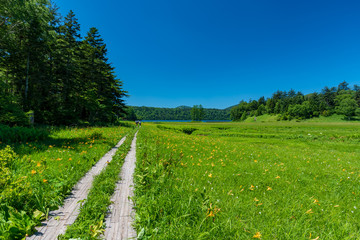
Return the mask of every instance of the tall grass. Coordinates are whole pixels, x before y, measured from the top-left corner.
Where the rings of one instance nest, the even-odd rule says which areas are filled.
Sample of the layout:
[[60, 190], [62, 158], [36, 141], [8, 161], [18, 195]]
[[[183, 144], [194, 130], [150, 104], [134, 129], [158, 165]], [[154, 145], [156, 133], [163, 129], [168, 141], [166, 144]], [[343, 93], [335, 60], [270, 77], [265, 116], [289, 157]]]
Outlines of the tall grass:
[[23, 142], [30, 141], [37, 141], [44, 140], [49, 136], [50, 132], [48, 129], [44, 128], [19, 127], [11, 127], [4, 125], [0, 125], [0, 142], [1, 142], [5, 144], [10, 144]]
[[113, 127], [109, 128], [78, 128], [57, 130], [53, 132], [44, 140], [37, 140], [13, 144], [11, 148], [1, 144], [0, 159], [2, 163], [0, 171], [4, 172], [5, 179], [0, 186], [0, 239], [21, 239], [27, 234], [33, 233], [35, 225], [39, 223], [47, 214], [50, 210], [54, 210], [59, 206], [75, 184], [96, 162], [128, 132], [133, 128], [123, 127]]
[[[138, 154], [136, 174], [136, 226], [140, 239], [360, 239], [359, 211], [360, 149], [358, 148], [360, 124], [324, 123], [231, 123], [227, 124], [166, 124], [160, 129], [150, 124], [146, 124], [138, 136]], [[175, 130], [182, 127], [190, 127], [198, 129], [190, 135]]]

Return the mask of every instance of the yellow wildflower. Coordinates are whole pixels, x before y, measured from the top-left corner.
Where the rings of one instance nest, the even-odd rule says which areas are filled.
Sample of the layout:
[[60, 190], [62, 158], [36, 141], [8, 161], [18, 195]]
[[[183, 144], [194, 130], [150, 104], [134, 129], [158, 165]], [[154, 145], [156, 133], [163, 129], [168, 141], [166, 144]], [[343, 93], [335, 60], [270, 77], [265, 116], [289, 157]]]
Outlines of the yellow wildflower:
[[206, 216], [209, 217], [214, 217], [215, 216], [213, 212], [214, 211], [210, 211], [210, 213]]
[[260, 234], [262, 233], [259, 232], [255, 233], [256, 234], [252, 237], [255, 238], [260, 239], [262, 235]]
[[310, 209], [306, 211], [306, 214], [310, 214], [313, 213], [312, 210], [313, 209]]

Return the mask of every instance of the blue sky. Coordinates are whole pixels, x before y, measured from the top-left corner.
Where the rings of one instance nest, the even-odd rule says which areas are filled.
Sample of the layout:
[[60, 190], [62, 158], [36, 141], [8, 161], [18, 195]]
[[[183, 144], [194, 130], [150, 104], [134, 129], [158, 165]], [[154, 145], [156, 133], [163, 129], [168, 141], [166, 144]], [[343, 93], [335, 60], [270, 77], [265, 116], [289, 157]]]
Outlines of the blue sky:
[[151, 0], [122, 1], [116, 0], [55, 0], [61, 14], [65, 16], [70, 9], [74, 11], [80, 23], [83, 37], [91, 26], [98, 28], [108, 47], [108, 56], [116, 69], [117, 76], [123, 81], [125, 90], [129, 91], [130, 97], [126, 99], [127, 104], [135, 106], [172, 107], [183, 105], [193, 106], [199, 104], [211, 108], [225, 108], [236, 104], [241, 100], [257, 99], [262, 96], [269, 97], [277, 90], [287, 91], [293, 89], [304, 93], [319, 92], [325, 86], [336, 86], [345, 79], [351, 85], [360, 83], [360, 1], [335, 1], [243, 0]]

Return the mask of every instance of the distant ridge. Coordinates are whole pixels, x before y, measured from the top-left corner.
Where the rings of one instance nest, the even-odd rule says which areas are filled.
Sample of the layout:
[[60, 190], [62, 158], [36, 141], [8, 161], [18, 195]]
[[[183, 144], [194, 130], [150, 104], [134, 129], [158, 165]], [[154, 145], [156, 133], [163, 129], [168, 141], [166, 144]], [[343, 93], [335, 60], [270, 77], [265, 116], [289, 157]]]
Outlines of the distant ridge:
[[181, 105], [183, 106], [179, 106], [175, 108], [177, 109], [190, 109], [193, 107], [187, 106]]
[[[140, 106], [142, 107], [134, 106], [130, 107], [134, 110], [137, 119], [146, 120], [191, 120], [191, 111], [192, 107], [182, 105], [184, 106], [179, 106], [175, 108], [168, 108], [150, 107]], [[204, 120], [230, 120], [230, 109], [233, 107], [230, 107], [226, 109], [204, 108], [205, 112], [205, 116]]]

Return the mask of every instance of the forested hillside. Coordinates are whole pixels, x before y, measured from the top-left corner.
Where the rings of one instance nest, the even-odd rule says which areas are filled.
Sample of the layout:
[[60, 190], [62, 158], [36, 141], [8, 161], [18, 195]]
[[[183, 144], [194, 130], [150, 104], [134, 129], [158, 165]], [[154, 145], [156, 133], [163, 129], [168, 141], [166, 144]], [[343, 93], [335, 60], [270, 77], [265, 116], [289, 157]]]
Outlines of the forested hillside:
[[351, 88], [348, 83], [344, 81], [337, 86], [339, 87], [324, 87], [319, 94], [316, 92], [311, 94], [305, 95], [300, 92], [296, 92], [293, 90], [287, 91], [278, 91], [273, 94], [272, 97], [266, 99], [262, 97], [257, 100], [241, 101], [240, 104], [231, 109], [231, 120], [244, 120], [248, 117], [253, 116], [259, 116], [265, 114], [274, 114], [278, 115], [278, 120], [304, 119], [321, 116], [329, 116], [336, 113], [344, 116], [348, 120], [357, 115], [360, 115], [360, 86], [355, 85]]
[[0, 5], [0, 123], [11, 125], [26, 125], [28, 121], [26, 113], [30, 111], [34, 112], [35, 122], [43, 124], [67, 124], [86, 123], [90, 124], [115, 122], [124, 112], [124, 105], [123, 98], [126, 94], [122, 87], [122, 83], [115, 75], [114, 69], [107, 58], [107, 50], [106, 45], [99, 32], [96, 28], [91, 28], [84, 37], [80, 35], [80, 26], [74, 13], [71, 10], [65, 18], [60, 17], [56, 7], [46, 0], [34, 0], [30, 1], [14, 0], [1, 0]]
[[[133, 109], [137, 119], [146, 120], [191, 120], [191, 107], [182, 106], [175, 108], [167, 108], [145, 107], [137, 107], [133, 106], [135, 107], [130, 107]], [[205, 113], [204, 120], [230, 120], [230, 109], [206, 109], [205, 107], [204, 111]]]

